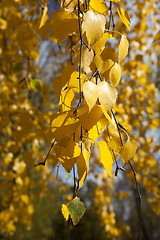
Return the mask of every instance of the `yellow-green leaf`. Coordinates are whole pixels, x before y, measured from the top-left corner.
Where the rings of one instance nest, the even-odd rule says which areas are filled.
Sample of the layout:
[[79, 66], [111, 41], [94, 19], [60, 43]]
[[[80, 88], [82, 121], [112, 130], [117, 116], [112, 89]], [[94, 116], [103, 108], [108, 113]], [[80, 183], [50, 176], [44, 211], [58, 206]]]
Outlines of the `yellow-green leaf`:
[[128, 138], [127, 142], [124, 144], [120, 151], [120, 155], [122, 159], [125, 163], [131, 159], [135, 154], [138, 146], [137, 141], [136, 143], [133, 139], [129, 138]]
[[128, 54], [129, 43], [127, 39], [124, 35], [122, 35], [119, 46], [119, 63], [121, 63]]
[[122, 21], [129, 30], [130, 32], [130, 18], [128, 13], [124, 8], [120, 7], [118, 7], [118, 11], [119, 17], [120, 17]]
[[19, 62], [17, 62], [13, 64], [13, 73], [15, 74], [19, 73], [22, 69], [22, 64]]
[[75, 197], [74, 199], [67, 204], [68, 209], [72, 219], [74, 225], [78, 224], [78, 223], [84, 214], [86, 210], [83, 201], [82, 203], [78, 197]]
[[121, 76], [121, 70], [122, 72], [121, 67], [118, 63], [115, 62], [114, 66], [111, 68], [110, 75], [110, 80], [113, 86], [116, 87], [118, 84], [120, 80]]
[[37, 79], [31, 79], [30, 84], [31, 88], [37, 91], [40, 91], [41, 89], [41, 85], [39, 80]]
[[102, 163], [104, 167], [107, 171], [110, 177], [112, 174], [112, 168], [113, 160], [112, 155], [108, 148], [107, 143], [104, 141], [100, 141], [98, 142], [97, 143], [99, 148], [100, 154], [100, 158]]
[[95, 43], [101, 36], [103, 33], [105, 29], [105, 25], [106, 21], [104, 16], [100, 14], [97, 14], [90, 10], [91, 11], [88, 11], [84, 14], [82, 26], [83, 32], [86, 32], [86, 34], [89, 45], [91, 44], [91, 45]]

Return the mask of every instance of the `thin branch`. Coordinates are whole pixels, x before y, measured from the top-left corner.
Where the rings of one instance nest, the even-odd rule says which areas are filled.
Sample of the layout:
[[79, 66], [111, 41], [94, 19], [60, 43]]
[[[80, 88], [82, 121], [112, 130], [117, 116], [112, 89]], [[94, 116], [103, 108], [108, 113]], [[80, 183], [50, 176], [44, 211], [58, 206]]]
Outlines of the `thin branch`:
[[[139, 225], [138, 236], [138, 240], [140, 240], [141, 232], [141, 196], [138, 183], [136, 176], [136, 173], [130, 161], [128, 161], [131, 169], [134, 175], [135, 185], [136, 183], [136, 188], [138, 199], [138, 204], [139, 220]], [[118, 131], [122, 146], [123, 146], [123, 142], [121, 134], [121, 133], [120, 129], [121, 130], [119, 126], [121, 126], [117, 121], [114, 113], [112, 109], [111, 110], [112, 114], [114, 118]]]
[[139, 218], [139, 227], [138, 236], [138, 240], [140, 240], [141, 234], [141, 196], [138, 183], [136, 176], [136, 173], [130, 161], [129, 160], [129, 164], [132, 171], [134, 175], [134, 179], [135, 181], [137, 194], [138, 198], [138, 204], [139, 202], [138, 206]]
[[113, 32], [115, 27], [113, 12], [112, 11], [113, 2], [111, 0], [110, 3], [109, 9], [110, 11], [109, 22], [108, 31], [110, 29], [111, 23], [112, 21]]
[[55, 143], [55, 139], [54, 141], [51, 145], [47, 154], [44, 161], [36, 164], [34, 166], [36, 167], [40, 165], [41, 165], [45, 166], [46, 160], [47, 160], [50, 153]]
[[81, 96], [82, 98], [81, 93], [81, 69], [82, 55], [82, 50], [83, 42], [82, 33], [81, 26], [80, 11], [80, 0], [78, 0], [78, 19], [79, 27], [80, 41], [80, 55], [79, 70], [79, 87], [80, 101], [81, 104]]
[[88, 9], [88, 0], [85, 0], [86, 8], [87, 11]]
[[102, 82], [103, 80], [97, 67], [97, 72], [99, 77]]

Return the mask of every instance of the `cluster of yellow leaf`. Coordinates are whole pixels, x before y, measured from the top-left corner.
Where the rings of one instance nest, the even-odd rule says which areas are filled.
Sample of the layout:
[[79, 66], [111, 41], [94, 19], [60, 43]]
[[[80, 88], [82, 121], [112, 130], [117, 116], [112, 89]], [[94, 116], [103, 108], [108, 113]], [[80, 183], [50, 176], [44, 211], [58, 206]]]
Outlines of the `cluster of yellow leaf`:
[[[89, 6], [85, 5], [84, 1], [61, 1], [61, 10], [54, 13], [51, 21], [52, 33], [52, 37], [59, 45], [67, 38], [73, 39], [74, 43], [71, 41], [70, 51], [71, 61], [68, 61], [61, 74], [53, 79], [53, 86], [54, 92], [59, 100], [59, 107], [60, 111], [51, 119], [51, 127], [52, 135], [56, 142], [53, 148], [54, 155], [64, 167], [67, 172], [70, 172], [76, 163], [79, 180], [79, 188], [82, 187], [89, 170], [89, 161], [91, 152], [96, 143], [98, 144], [102, 163], [110, 176], [112, 173], [112, 165], [115, 160], [113, 151], [116, 151], [117, 156], [120, 154], [125, 163], [132, 158], [136, 151], [137, 147], [136, 143], [128, 137], [128, 141], [123, 145], [119, 142], [117, 145], [116, 136], [118, 137], [118, 127], [113, 115], [112, 109], [116, 102], [118, 93], [116, 88], [120, 80], [122, 71], [120, 65], [128, 54], [129, 43], [126, 37], [120, 33], [117, 34], [121, 36], [118, 54], [115, 49], [109, 46], [108, 39], [114, 44], [115, 39], [111, 31], [107, 30], [107, 24], [106, 17], [108, 9], [105, 1], [98, 2], [93, 0], [89, 2]], [[98, 140], [106, 128], [109, 134], [108, 138], [103, 141]], [[40, 27], [45, 25], [46, 17], [45, 9], [41, 20]], [[124, 21], [125, 10], [120, 8], [118, 12], [121, 12], [120, 16]], [[129, 27], [129, 20], [125, 24]], [[116, 144], [116, 148], [111, 146]], [[109, 143], [111, 139], [112, 144]]]

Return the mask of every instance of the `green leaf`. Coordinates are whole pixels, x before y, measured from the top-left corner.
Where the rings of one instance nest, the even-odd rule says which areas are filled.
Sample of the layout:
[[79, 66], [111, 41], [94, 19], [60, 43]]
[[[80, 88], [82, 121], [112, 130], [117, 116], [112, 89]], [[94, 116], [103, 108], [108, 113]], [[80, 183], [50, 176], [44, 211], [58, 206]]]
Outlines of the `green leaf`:
[[17, 62], [13, 64], [13, 73], [15, 74], [19, 73], [22, 69], [22, 64], [19, 62]]
[[37, 91], [40, 91], [41, 89], [40, 81], [37, 79], [32, 79], [30, 82], [30, 84], [31, 88]]
[[82, 203], [78, 197], [75, 197], [74, 199], [67, 204], [68, 209], [72, 219], [74, 225], [78, 224], [78, 223], [84, 214], [86, 210], [83, 201]]

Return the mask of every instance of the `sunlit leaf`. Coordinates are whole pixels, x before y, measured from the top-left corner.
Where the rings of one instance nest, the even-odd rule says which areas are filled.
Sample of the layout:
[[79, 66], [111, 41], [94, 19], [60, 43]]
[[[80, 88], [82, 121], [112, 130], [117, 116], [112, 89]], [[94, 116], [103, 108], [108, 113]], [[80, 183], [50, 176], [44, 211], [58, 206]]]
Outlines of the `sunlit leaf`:
[[119, 46], [119, 63], [121, 63], [128, 54], [129, 43], [126, 37], [122, 35]]
[[47, 21], [48, 20], [48, 16], [47, 11], [48, 13], [48, 8], [46, 7], [44, 7], [41, 19], [39, 28], [43, 27]]
[[79, 124], [79, 121], [73, 113], [73, 109], [72, 111], [68, 111], [59, 113], [55, 115], [54, 116], [51, 120], [51, 130], [53, 133], [53, 137], [58, 141], [64, 138], [67, 139], [67, 138], [70, 139], [73, 134], [76, 130]]
[[116, 88], [115, 88], [106, 82], [104, 80], [103, 82], [99, 82], [98, 87], [98, 97], [100, 102], [102, 106], [106, 111], [112, 108], [115, 104], [117, 97], [117, 93], [118, 95]]
[[120, 80], [121, 76], [121, 70], [122, 72], [121, 67], [118, 63], [115, 62], [114, 66], [111, 68], [110, 75], [110, 80], [113, 86], [116, 87], [118, 84]]
[[66, 90], [65, 88], [65, 90], [61, 92], [59, 104], [60, 105], [60, 109], [62, 109], [62, 111], [66, 111], [71, 109], [73, 107], [75, 100], [75, 95], [72, 89], [67, 88]]
[[89, 81], [88, 81], [84, 83], [83, 86], [83, 94], [86, 101], [89, 107], [89, 112], [95, 104], [97, 100], [98, 94], [98, 89], [97, 85]]
[[100, 39], [92, 46], [92, 48], [95, 52], [96, 54], [100, 52], [104, 46], [107, 41], [107, 40], [109, 37], [109, 33], [104, 33]]
[[79, 180], [79, 188], [81, 188], [82, 187], [87, 176], [87, 175], [89, 168], [89, 160], [90, 154], [84, 147], [83, 151], [78, 158], [77, 163], [77, 169]]
[[89, 5], [89, 9], [93, 10], [94, 12], [102, 14], [106, 14], [108, 9], [106, 5], [104, 0], [90, 0]]
[[120, 17], [122, 21], [129, 30], [130, 32], [130, 18], [128, 13], [124, 8], [120, 7], [118, 7], [118, 11], [119, 17]]
[[61, 210], [64, 217], [66, 221], [68, 220], [69, 216], [69, 212], [68, 208], [66, 204], [62, 204], [62, 206]]
[[95, 12], [91, 11], [92, 10], [88, 11], [84, 14], [82, 26], [83, 32], [86, 32], [87, 39], [89, 43], [90, 44], [92, 45], [93, 44], [100, 38], [103, 33], [105, 29], [105, 22], [106, 24], [105, 17], [103, 15], [94, 13]]
[[100, 154], [100, 158], [102, 163], [104, 167], [107, 171], [110, 177], [112, 174], [112, 170], [113, 160], [112, 155], [108, 148], [107, 143], [104, 141], [100, 141], [98, 142], [97, 143], [99, 148]]
[[135, 154], [138, 146], [137, 141], [136, 143], [133, 139], [129, 138], [128, 138], [127, 142], [124, 144], [120, 151], [120, 155], [122, 159], [125, 163], [131, 159]]

